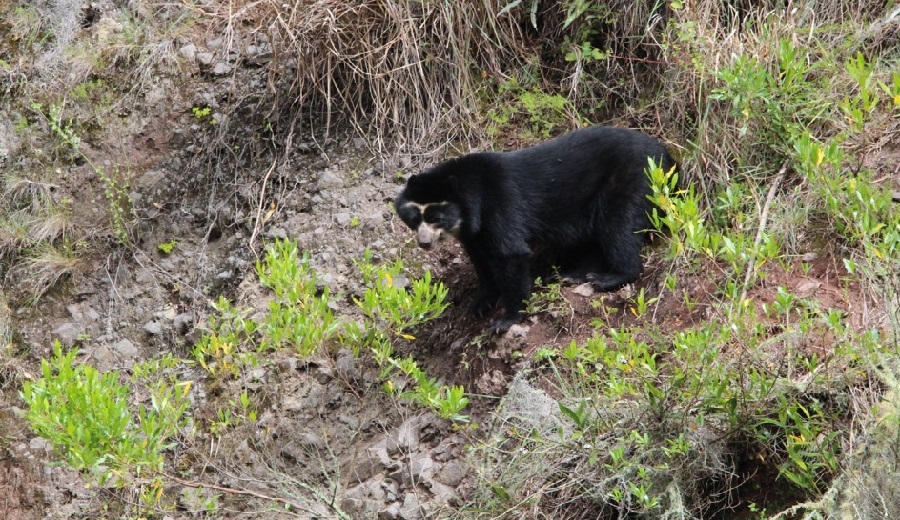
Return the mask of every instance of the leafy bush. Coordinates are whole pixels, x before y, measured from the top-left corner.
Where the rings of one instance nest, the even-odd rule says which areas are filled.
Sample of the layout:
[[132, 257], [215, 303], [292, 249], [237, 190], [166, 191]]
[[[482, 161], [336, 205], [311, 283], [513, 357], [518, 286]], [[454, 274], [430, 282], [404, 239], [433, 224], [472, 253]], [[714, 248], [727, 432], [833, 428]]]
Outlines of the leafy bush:
[[[70, 467], [92, 471], [101, 485], [111, 481], [116, 486], [132, 483], [139, 477], [158, 477], [163, 468], [165, 450], [173, 446], [172, 440], [186, 424], [184, 415], [188, 407], [187, 396], [191, 385], [156, 377], [162, 368], [171, 368], [177, 361], [169, 357], [158, 362], [155, 369], [145, 365], [135, 367], [135, 379], [150, 379], [151, 406], [140, 404], [134, 409], [131, 385], [120, 383], [119, 371], [101, 373], [88, 364], [75, 364], [76, 348], [64, 355], [58, 340], [54, 345], [54, 358], [42, 361], [42, 378], [25, 382], [21, 394], [28, 408], [25, 415], [33, 431], [50, 442], [56, 452]], [[160, 487], [151, 485], [154, 494]]]
[[[247, 311], [235, 309], [228, 300], [221, 298], [215, 307], [218, 315], [211, 316], [209, 330], [194, 346], [193, 353], [199, 364], [213, 375], [241, 376], [244, 368], [258, 366], [258, 354], [268, 350], [292, 349], [301, 356], [308, 356], [333, 346], [348, 346], [358, 355], [364, 351], [370, 353], [380, 368], [387, 392], [392, 393], [396, 390], [392, 377], [398, 371], [413, 382], [413, 390], [400, 395], [434, 410], [442, 417], [456, 421], [467, 420], [460, 412], [468, 403], [462, 387], [444, 387], [420, 369], [412, 358], [398, 359], [394, 349], [394, 341], [414, 339], [411, 330], [439, 316], [446, 308], [447, 287], [433, 281], [428, 271], [420, 279], [406, 280], [404, 264], [399, 259], [391, 264], [376, 265], [369, 250], [357, 264], [367, 287], [361, 300], [355, 300], [366, 319], [361, 322], [334, 315], [331, 309], [331, 295], [327, 288], [319, 289], [315, 270], [311, 267], [308, 255], [300, 256], [296, 242], [277, 241], [267, 246], [265, 257], [257, 262], [256, 269], [261, 283], [273, 291], [275, 299], [268, 304], [268, 312], [260, 324], [246, 317]], [[237, 422], [237, 414], [249, 418], [254, 413], [245, 394], [241, 397], [240, 408], [220, 410], [216, 428], [224, 428]]]

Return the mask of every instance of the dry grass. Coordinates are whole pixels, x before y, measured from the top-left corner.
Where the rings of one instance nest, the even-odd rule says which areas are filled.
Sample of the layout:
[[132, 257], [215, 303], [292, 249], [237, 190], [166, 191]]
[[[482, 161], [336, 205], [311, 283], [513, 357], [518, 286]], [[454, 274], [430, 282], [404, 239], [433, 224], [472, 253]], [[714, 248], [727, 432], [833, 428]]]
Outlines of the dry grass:
[[29, 234], [32, 242], [37, 243], [45, 242], [52, 243], [59, 241], [69, 241], [75, 236], [75, 226], [70, 208], [66, 206], [56, 208], [45, 215], [38, 216], [35, 220], [30, 223], [29, 230]]
[[[299, 114], [326, 133], [339, 120], [348, 122], [362, 135], [369, 136], [374, 150], [384, 153], [391, 147], [420, 151], [439, 141], [478, 141], [479, 88], [486, 77], [501, 77], [525, 63], [524, 39], [517, 16], [510, 14], [497, 17], [498, 3], [487, 0], [459, 2], [345, 2], [341, 0], [296, 0], [290, 4], [273, 0], [204, 5], [205, 13], [220, 21], [225, 36], [223, 50], [241, 50], [251, 43], [266, 42], [272, 49], [271, 71], [290, 82], [290, 99], [286, 104], [290, 113]], [[247, 25], [257, 28], [248, 34], [238, 29]]]
[[59, 188], [57, 184], [39, 181], [34, 181], [24, 177], [8, 176], [4, 179], [4, 189], [3, 194], [6, 205], [13, 209], [25, 209], [33, 213], [39, 213], [45, 211], [53, 205], [54, 194]]
[[15, 258], [21, 249], [28, 246], [30, 242], [29, 227], [29, 222], [30, 218], [28, 214], [23, 212], [10, 212], [5, 215], [5, 218], [0, 218], [0, 262], [8, 262]]
[[61, 280], [75, 274], [80, 263], [80, 259], [75, 256], [73, 252], [45, 243], [35, 247], [28, 257], [19, 263], [6, 274], [8, 278], [14, 277], [20, 281], [18, 285], [27, 288], [28, 300], [31, 304], [35, 304], [52, 288]]

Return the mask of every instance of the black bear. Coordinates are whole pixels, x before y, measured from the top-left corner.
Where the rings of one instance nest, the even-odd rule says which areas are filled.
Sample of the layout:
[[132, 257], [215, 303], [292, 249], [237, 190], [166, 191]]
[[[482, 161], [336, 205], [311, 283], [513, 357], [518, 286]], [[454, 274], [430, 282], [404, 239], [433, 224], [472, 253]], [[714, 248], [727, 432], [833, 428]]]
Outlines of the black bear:
[[531, 293], [530, 261], [535, 250], [547, 250], [560, 268], [562, 279], [573, 283], [589, 281], [597, 291], [610, 291], [637, 279], [642, 271], [640, 251], [646, 237], [640, 232], [649, 228], [650, 186], [645, 172], [649, 159], [668, 171], [675, 163], [661, 142], [639, 131], [621, 128], [597, 126], [580, 129], [532, 147], [506, 153], [471, 153], [445, 162], [412, 177], [393, 203], [405, 225], [417, 232], [419, 245], [427, 250], [446, 233], [457, 237], [473, 263], [480, 284], [471, 311], [482, 316], [501, 298], [506, 314], [490, 324], [491, 332], [502, 332], [523, 319], [525, 304]]

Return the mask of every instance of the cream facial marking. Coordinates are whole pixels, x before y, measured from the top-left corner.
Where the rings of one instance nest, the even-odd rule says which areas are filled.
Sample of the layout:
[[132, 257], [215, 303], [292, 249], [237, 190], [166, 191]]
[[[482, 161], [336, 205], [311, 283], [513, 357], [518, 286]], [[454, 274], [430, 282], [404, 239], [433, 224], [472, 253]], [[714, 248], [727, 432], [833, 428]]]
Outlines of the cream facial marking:
[[421, 204], [412, 201], [408, 201], [403, 204], [403, 208], [414, 209], [418, 213], [415, 219], [418, 223], [416, 228], [418, 244], [423, 249], [428, 250], [436, 243], [443, 239], [446, 233], [457, 236], [460, 228], [458, 217], [451, 219], [446, 218], [446, 212], [449, 206], [447, 202], [437, 202]]

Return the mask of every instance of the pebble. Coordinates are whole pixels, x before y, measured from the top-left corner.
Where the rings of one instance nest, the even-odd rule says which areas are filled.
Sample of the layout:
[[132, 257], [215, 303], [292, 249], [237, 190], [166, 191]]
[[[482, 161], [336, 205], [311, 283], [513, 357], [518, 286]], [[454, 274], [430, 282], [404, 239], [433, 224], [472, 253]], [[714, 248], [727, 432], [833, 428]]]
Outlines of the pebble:
[[414, 493], [408, 493], [404, 495], [404, 500], [399, 512], [399, 517], [405, 520], [414, 520], [422, 518], [422, 511], [419, 502], [418, 496]]
[[136, 357], [138, 354], [138, 350], [131, 341], [126, 338], [124, 338], [112, 345], [112, 349], [124, 356], [131, 357]]
[[196, 45], [189, 43], [179, 48], [177, 52], [179, 55], [188, 60], [194, 60], [196, 56]]
[[223, 62], [219, 62], [214, 66], [212, 71], [213, 75], [219, 76], [223, 76], [231, 73], [234, 68], [229, 65]]
[[450, 461], [443, 466], [435, 478], [436, 481], [451, 487], [456, 487], [461, 483], [466, 474], [466, 467], [458, 462], [454, 461]]
[[162, 331], [162, 327], [157, 321], [152, 321], [145, 324], [143, 328], [145, 332], [151, 335], [159, 335]]
[[68, 322], [59, 325], [51, 330], [51, 336], [56, 339], [58, 339], [62, 345], [69, 347], [73, 346], [82, 332], [82, 329], [78, 327], [75, 324]]

